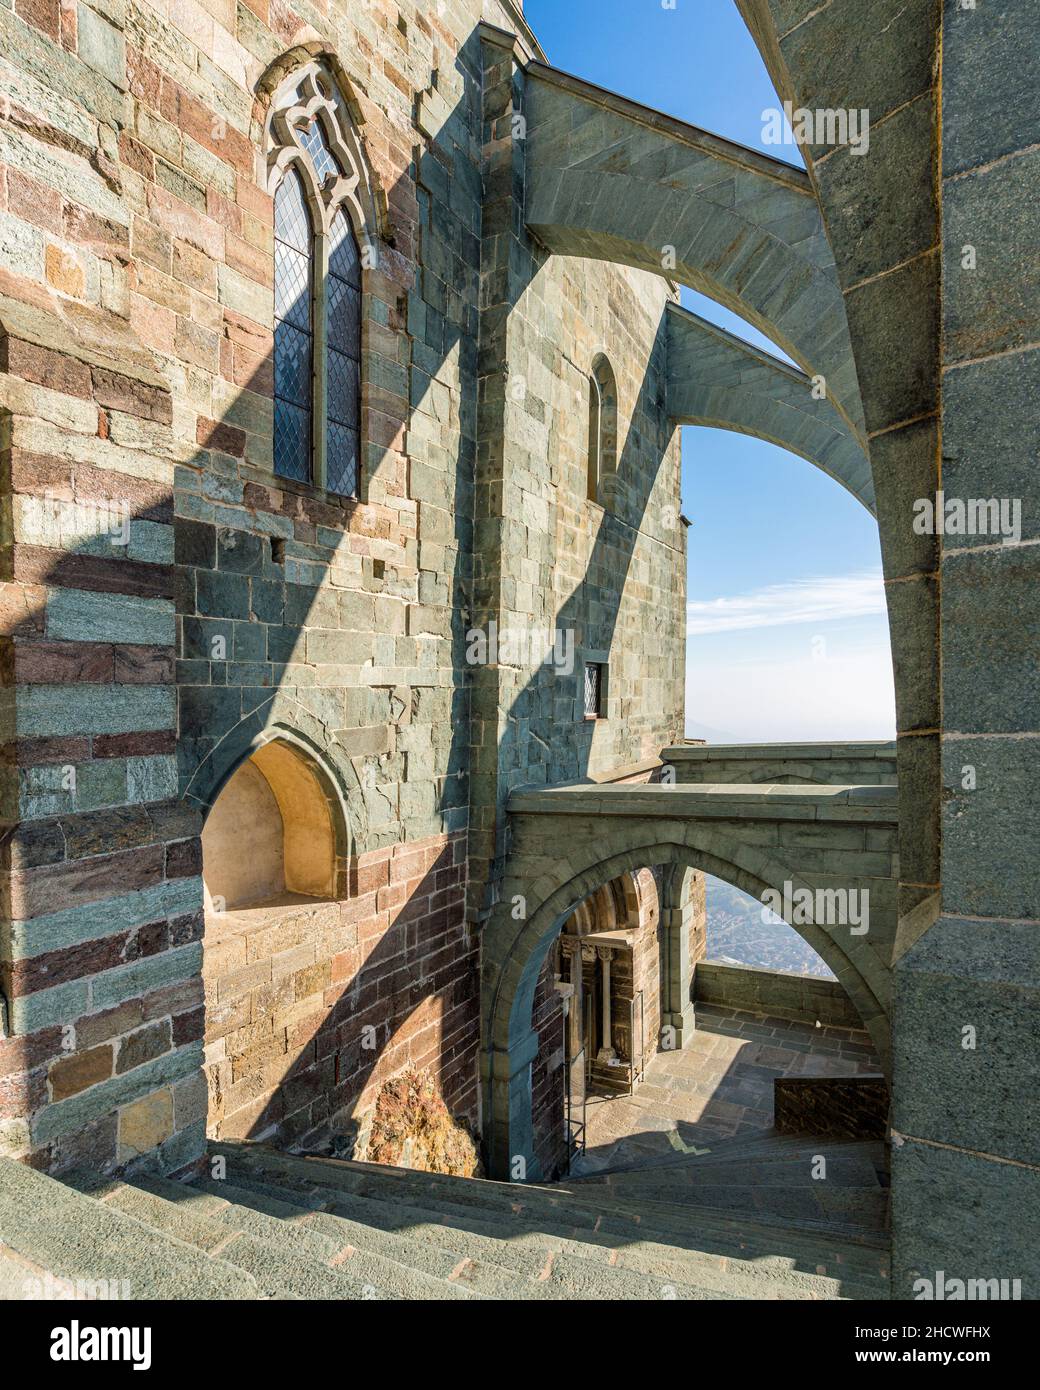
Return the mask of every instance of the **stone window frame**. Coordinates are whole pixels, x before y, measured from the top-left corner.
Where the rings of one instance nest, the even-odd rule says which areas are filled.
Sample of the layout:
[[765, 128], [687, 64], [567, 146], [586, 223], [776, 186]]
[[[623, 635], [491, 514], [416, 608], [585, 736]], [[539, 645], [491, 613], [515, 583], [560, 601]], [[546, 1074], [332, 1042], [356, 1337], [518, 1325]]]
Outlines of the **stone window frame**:
[[[314, 59], [292, 69], [279, 83], [272, 95], [266, 125], [266, 190], [272, 199], [289, 168], [299, 174], [311, 219], [313, 239], [311, 299], [312, 343], [311, 382], [311, 476], [305, 483], [273, 473], [279, 484], [316, 491], [332, 502], [364, 501], [367, 481], [363, 400], [368, 333], [365, 310], [368, 299], [368, 278], [379, 266], [379, 232], [386, 220], [381, 192], [374, 181], [358, 130], [356, 104], [328, 63]], [[333, 221], [342, 210], [348, 219], [361, 254], [361, 330], [359, 382], [357, 475], [353, 494], [329, 492], [327, 486], [328, 349], [325, 298]], [[301, 133], [315, 121], [320, 122], [327, 143], [344, 174], [319, 176]]]
[[[578, 694], [578, 708], [579, 718], [588, 723], [602, 722], [609, 718], [609, 652], [602, 650], [584, 649], [581, 654], [581, 675]], [[587, 713], [585, 705], [585, 669], [591, 665], [599, 667], [598, 708], [596, 713]]]
[[616, 375], [607, 355], [599, 351], [593, 357], [587, 379], [589, 392], [589, 436], [587, 454], [586, 485], [587, 500], [607, 510], [612, 506], [617, 477], [618, 415], [618, 393]]

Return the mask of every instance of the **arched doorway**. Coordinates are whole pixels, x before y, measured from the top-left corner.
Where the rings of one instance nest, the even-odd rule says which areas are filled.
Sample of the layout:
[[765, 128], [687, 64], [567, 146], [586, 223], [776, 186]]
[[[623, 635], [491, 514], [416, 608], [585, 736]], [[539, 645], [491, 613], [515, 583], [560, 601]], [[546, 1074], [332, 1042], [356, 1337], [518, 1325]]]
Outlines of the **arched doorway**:
[[[779, 891], [792, 872], [751, 845], [744, 845], [719, 832], [689, 825], [673, 839], [621, 848], [633, 831], [620, 825], [614, 836], [586, 837], [555, 870], [529, 879], [538, 883], [538, 901], [526, 900], [527, 913], [520, 921], [501, 908], [493, 917], [485, 937], [482, 1074], [485, 1091], [485, 1139], [490, 1170], [495, 1177], [530, 1178], [542, 1175], [533, 1137], [529, 1070], [538, 1052], [538, 1038], [531, 1028], [532, 1006], [539, 977], [565, 923], [581, 902], [622, 872], [661, 865], [667, 886], [662, 906], [663, 953], [673, 1018], [681, 1018], [684, 1002], [675, 993], [683, 956], [684, 915], [674, 893], [691, 869], [711, 874], [762, 899], [768, 889]], [[850, 937], [843, 942], [815, 921], [790, 921], [831, 968], [848, 993], [886, 1068], [890, 1057], [886, 967], [866, 938]], [[512, 903], [524, 872], [523, 845], [513, 859], [515, 881], [507, 881], [502, 901]], [[536, 856], [541, 847], [532, 842], [531, 853]], [[609, 854], [612, 838], [617, 852]]]
[[586, 1083], [591, 1090], [612, 1093], [630, 1092], [640, 1080], [646, 1056], [656, 1043], [661, 1013], [659, 918], [659, 887], [652, 869], [619, 875], [582, 902], [564, 924], [559, 939], [555, 975], [566, 988], [566, 1059], [570, 1067], [583, 1051]]

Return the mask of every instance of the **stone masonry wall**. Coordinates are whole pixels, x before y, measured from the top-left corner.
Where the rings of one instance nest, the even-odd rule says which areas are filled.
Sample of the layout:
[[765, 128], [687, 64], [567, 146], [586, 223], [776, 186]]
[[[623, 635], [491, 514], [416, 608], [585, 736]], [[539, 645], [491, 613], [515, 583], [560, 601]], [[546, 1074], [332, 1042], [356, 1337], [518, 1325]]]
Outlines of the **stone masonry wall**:
[[[484, 176], [488, 194], [483, 227], [473, 627], [561, 633], [573, 646], [573, 668], [556, 669], [520, 658], [473, 670], [471, 912], [480, 918], [493, 901], [506, 847], [504, 807], [512, 788], [569, 780], [653, 755], [680, 734], [684, 670], [685, 540], [679, 520], [679, 438], [665, 411], [665, 306], [677, 293], [661, 278], [601, 263], [545, 255], [522, 226], [525, 87], [512, 48], [486, 38], [482, 46], [484, 78]], [[618, 480], [608, 508], [587, 499], [588, 377], [598, 352], [610, 360], [618, 387]], [[607, 718], [590, 722], [582, 717], [583, 660], [608, 663]]]
[[837, 981], [801, 975], [795, 972], [769, 970], [702, 959], [697, 963], [694, 976], [694, 998], [700, 1002], [836, 1027], [862, 1029], [863, 1023], [845, 991]]
[[304, 1146], [324, 1143], [331, 1134], [352, 1134], [352, 1120], [370, 1109], [383, 1082], [410, 1064], [431, 1073], [452, 1113], [475, 1128], [478, 1115], [472, 1039], [478, 1020], [475, 945], [463, 922], [465, 835], [457, 834], [374, 851], [357, 859], [358, 895], [347, 902], [298, 903], [286, 908], [247, 908], [223, 913], [207, 921], [204, 973], [207, 998], [206, 1069], [210, 1092], [209, 1132], [216, 1138], [260, 1138]]
[[[320, 961], [323, 1020], [250, 1072], [221, 1082], [222, 1097], [245, 1079], [254, 1126], [272, 1103], [292, 1135], [364, 1101], [374, 1071], [358, 1056], [363, 1021], [383, 1013], [378, 1070], [432, 1055], [433, 1020], [442, 1010], [441, 1076], [454, 1102], [473, 1114], [475, 961], [458, 913], [404, 876], [366, 887], [368, 871], [450, 848], [454, 880], [471, 814], [501, 816], [500, 784], [580, 769], [592, 732], [600, 764], [677, 738], [681, 644], [663, 644], [664, 665], [611, 663], [612, 725], [587, 731], [574, 717], [575, 688], [540, 686], [536, 712], [520, 688], [495, 701], [485, 782], [471, 775], [470, 670], [462, 658], [477, 516], [494, 515], [502, 581], [503, 614], [555, 615], [572, 577], [555, 554], [573, 535], [552, 501], [554, 490], [577, 486], [582, 467], [570, 391], [594, 342], [612, 353], [629, 432], [634, 498], [625, 519], [581, 526], [593, 584], [579, 602], [586, 646], [681, 623], [681, 563], [652, 508], [636, 533], [645, 493], [675, 503], [677, 455], [656, 402], [655, 316], [667, 296], [663, 283], [606, 267], [528, 260], [539, 281], [505, 346], [531, 393], [501, 413], [502, 439], [534, 485], [503, 484], [477, 505], [480, 265], [496, 215], [482, 179], [485, 142], [477, 4], [345, 3], [328, 12], [251, 0], [158, 6], [147, 0], [87, 0], [0, 9], [0, 411], [4, 867], [7, 878], [0, 972], [11, 1037], [0, 1041], [0, 1146], [41, 1166], [109, 1165], [148, 1155], [167, 1169], [192, 1161], [204, 1143], [201, 824], [210, 803], [258, 738], [283, 731], [318, 758], [346, 805], [355, 874], [339, 916], [359, 926], [358, 943]], [[364, 271], [362, 496], [346, 502], [271, 475], [272, 208], [262, 147], [266, 96], [292, 64], [324, 52], [347, 97], [388, 216], [375, 267]], [[370, 943], [380, 962], [375, 974], [334, 980], [332, 961]], [[274, 1102], [264, 1089], [279, 1066], [295, 1067], [292, 1093]], [[316, 1000], [318, 975], [293, 982], [293, 1010]], [[250, 1027], [277, 1032], [272, 1013], [250, 997]], [[617, 732], [636, 699], [646, 711], [632, 735]], [[517, 24], [510, 7], [487, 5], [491, 19]]]
[[[359, 5], [332, 19], [266, 7], [182, 7], [173, 20], [148, 3], [100, 5], [2, 12], [4, 208], [3, 322], [6, 606], [12, 614], [7, 669], [17, 693], [5, 709], [12, 926], [1, 945], [13, 1037], [5, 1045], [5, 1148], [55, 1167], [75, 1160], [74, 1145], [109, 1164], [163, 1144], [160, 1162], [172, 1167], [197, 1153], [203, 1139], [200, 815], [260, 730], [283, 724], [325, 756], [348, 794], [355, 847], [363, 853], [464, 829], [467, 809], [450, 748], [466, 697], [454, 675], [449, 618], [461, 548], [453, 517], [455, 469], [466, 477], [465, 395], [473, 396], [472, 362], [460, 348], [475, 299], [475, 260], [466, 271], [462, 229], [479, 224], [479, 182], [461, 167], [472, 158], [463, 48], [474, 18], [455, 10], [434, 27], [415, 9]], [[326, 45], [342, 58], [393, 230], [365, 287], [365, 500], [347, 504], [271, 481], [272, 212], [261, 145], [265, 69], [296, 42], [299, 58]], [[435, 232], [419, 207], [425, 132], [439, 128], [439, 160], [460, 165], [456, 203]], [[409, 496], [409, 464], [442, 447], [448, 490], [438, 498]], [[416, 353], [408, 326], [418, 238], [425, 234], [429, 312]], [[99, 499], [127, 514], [125, 544], [96, 523]]]

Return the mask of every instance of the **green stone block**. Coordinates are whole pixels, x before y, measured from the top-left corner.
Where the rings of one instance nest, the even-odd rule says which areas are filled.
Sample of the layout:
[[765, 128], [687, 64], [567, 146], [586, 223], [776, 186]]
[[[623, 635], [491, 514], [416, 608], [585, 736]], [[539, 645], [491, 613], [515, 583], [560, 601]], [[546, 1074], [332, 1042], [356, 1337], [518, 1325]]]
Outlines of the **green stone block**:
[[[1035, 501], [1036, 469], [1040, 451], [1040, 349], [958, 368], [945, 374], [943, 385], [943, 488], [948, 499], [993, 498], [1019, 504], [1021, 538], [1035, 540], [1040, 534], [1040, 510]], [[950, 534], [943, 537], [944, 551], [977, 544], [978, 538]]]
[[[1040, 228], [1035, 212], [1040, 194], [1040, 151], [1033, 152], [944, 184], [943, 218], [944, 312], [947, 362], [970, 360], [1011, 349], [1035, 345], [1040, 339]], [[974, 247], [975, 268], [965, 268], [963, 262], [966, 246]]]
[[127, 800], [132, 803], [142, 803], [169, 799], [177, 796], [177, 778], [176, 759], [172, 756], [132, 757], [126, 760], [127, 778]]
[[120, 90], [125, 90], [127, 86], [126, 72], [125, 41], [119, 30], [87, 5], [80, 3], [77, 8], [77, 51], [81, 61], [99, 73]]
[[1037, 739], [989, 737], [981, 739], [961, 738], [944, 740], [943, 765], [942, 895], [945, 911], [988, 917], [1040, 918], [1040, 858], [1037, 854], [1036, 826], [1040, 823], [1040, 750]]
[[1040, 649], [1040, 550], [1033, 546], [996, 546], [985, 538], [976, 538], [977, 550], [956, 550], [942, 562], [943, 721], [945, 728], [960, 733], [1015, 732], [1040, 728], [1040, 685], [1037, 681], [1037, 654]]
[[994, 5], [981, 1], [969, 10], [962, 7], [960, 0], [945, 0], [942, 66], [943, 108], [943, 168], [946, 176], [986, 163], [1036, 143], [1037, 133], [1035, 57], [1040, 48], [1040, 9], [1030, 2]]
[[82, 764], [77, 768], [75, 798], [77, 810], [84, 811], [122, 804], [127, 801], [127, 764], [123, 758], [105, 758]]
[[172, 602], [159, 599], [145, 599], [124, 595], [59, 588], [50, 591], [46, 603], [47, 636], [55, 639], [165, 645], [171, 645], [175, 639], [175, 617]]
[[[1023, 1301], [1040, 1299], [1040, 1264], [1035, 1233], [1035, 1217], [1040, 1208], [1040, 1174], [1034, 1169], [996, 1161], [984, 1154], [937, 1148], [911, 1139], [892, 1147], [892, 1296], [896, 1299], [918, 1299], [925, 1291], [917, 1281], [927, 1279], [934, 1288], [940, 1270], [946, 1280], [1021, 1280], [1019, 1296]], [[957, 1300], [955, 1309], [978, 1306]]]
[[[202, 973], [202, 943], [193, 943], [102, 973], [92, 981], [92, 1000], [95, 1008], [106, 1008]], [[199, 880], [194, 879], [198, 894], [198, 902], [201, 907], [202, 895]]]
[[166, 881], [135, 892], [74, 908], [70, 908], [11, 924], [11, 950], [13, 959], [23, 959], [74, 946], [109, 935], [117, 935], [149, 922], [198, 910], [203, 901], [198, 879], [186, 878]]
[[176, 693], [172, 687], [94, 687], [82, 685], [74, 687], [62, 686], [20, 687], [17, 692], [17, 714], [19, 733], [26, 736], [110, 734], [174, 728]]

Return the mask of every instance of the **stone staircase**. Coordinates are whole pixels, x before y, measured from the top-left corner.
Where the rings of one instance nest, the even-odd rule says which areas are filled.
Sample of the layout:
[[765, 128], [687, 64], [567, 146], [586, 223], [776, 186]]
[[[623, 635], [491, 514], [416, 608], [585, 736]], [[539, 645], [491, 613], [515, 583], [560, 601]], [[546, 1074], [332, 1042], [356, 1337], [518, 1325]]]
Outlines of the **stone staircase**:
[[[214, 1144], [208, 1169], [225, 1175], [180, 1182], [144, 1175], [118, 1180], [80, 1173], [58, 1181], [9, 1160], [0, 1160], [0, 1297], [25, 1298], [29, 1280], [48, 1275], [75, 1282], [80, 1297], [102, 1297], [114, 1284], [124, 1297], [179, 1299], [592, 1299], [654, 1300], [886, 1298], [885, 1189], [879, 1179], [880, 1145], [773, 1139], [724, 1144], [704, 1156], [682, 1156], [553, 1186], [521, 1186], [288, 1154], [255, 1144]], [[809, 1157], [821, 1153], [828, 1157], [828, 1177], [812, 1206], [805, 1197]]]

